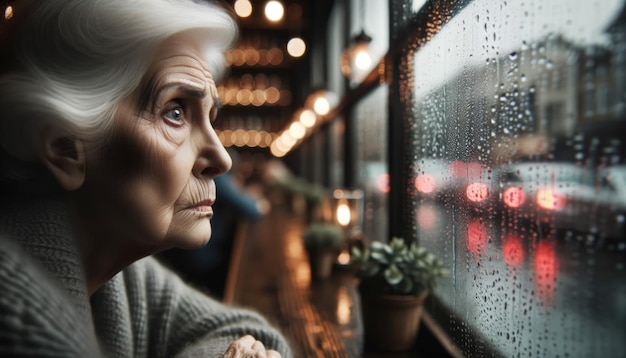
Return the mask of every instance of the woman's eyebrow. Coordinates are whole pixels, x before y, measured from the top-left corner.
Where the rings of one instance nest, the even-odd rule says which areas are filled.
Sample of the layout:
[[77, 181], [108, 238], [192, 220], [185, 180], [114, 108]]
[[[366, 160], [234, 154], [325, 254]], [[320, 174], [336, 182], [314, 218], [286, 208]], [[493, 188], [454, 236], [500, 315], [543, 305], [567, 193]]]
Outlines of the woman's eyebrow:
[[181, 83], [177, 82], [175, 83], [167, 84], [160, 89], [159, 92], [163, 92], [172, 89], [176, 90], [174, 91], [185, 93], [185, 94], [195, 98], [202, 99], [207, 96], [207, 92], [204, 87], [194, 86], [187, 83]]

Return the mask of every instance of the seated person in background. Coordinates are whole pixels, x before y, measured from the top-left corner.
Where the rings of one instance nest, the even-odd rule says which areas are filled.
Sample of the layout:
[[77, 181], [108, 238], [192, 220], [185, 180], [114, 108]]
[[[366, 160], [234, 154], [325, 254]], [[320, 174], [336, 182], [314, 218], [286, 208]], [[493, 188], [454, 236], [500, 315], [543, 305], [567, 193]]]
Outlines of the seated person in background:
[[0, 21], [0, 229], [0, 356], [145, 357], [195, 356], [220, 357], [291, 357], [291, 352], [284, 338], [257, 313], [224, 305], [191, 288], [149, 255], [175, 247], [194, 248], [205, 245], [211, 236], [211, 219], [216, 192], [214, 179], [229, 170], [232, 162], [211, 125], [219, 108], [215, 81], [222, 69], [222, 52], [235, 39], [236, 27], [227, 12], [215, 5], [187, 0], [22, 0], [14, 2], [14, 18]]
[[205, 288], [216, 297], [223, 298], [235, 236], [238, 228], [243, 220], [255, 220], [269, 211], [271, 204], [258, 192], [249, 192], [240, 177], [240, 157], [235, 149], [226, 148], [232, 160], [232, 167], [229, 172], [215, 178], [217, 193], [212, 221], [212, 232], [211, 239], [207, 245], [193, 250], [175, 249], [166, 251], [158, 256], [180, 273], [182, 277], [200, 287]]

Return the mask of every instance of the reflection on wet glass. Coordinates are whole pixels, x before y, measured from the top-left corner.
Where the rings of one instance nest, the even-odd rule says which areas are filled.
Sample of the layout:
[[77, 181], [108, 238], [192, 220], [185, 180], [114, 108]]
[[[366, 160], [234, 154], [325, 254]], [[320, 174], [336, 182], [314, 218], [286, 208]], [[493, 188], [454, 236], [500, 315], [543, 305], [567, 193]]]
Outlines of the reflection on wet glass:
[[626, 356], [623, 338], [626, 334], [626, 154], [626, 8], [624, 0], [609, 0], [599, 3], [567, 0], [550, 0], [494, 3], [486, 0], [470, 1], [448, 21], [446, 12], [434, 6], [428, 20], [434, 30], [432, 38], [418, 40], [408, 52], [410, 59], [402, 63], [400, 71], [410, 74], [400, 83], [413, 88], [407, 103], [412, 103], [409, 136], [412, 141], [407, 188], [414, 210], [415, 230], [421, 243], [444, 259], [452, 274], [434, 293], [459, 319], [456, 342], [470, 358], [490, 349], [504, 356]]

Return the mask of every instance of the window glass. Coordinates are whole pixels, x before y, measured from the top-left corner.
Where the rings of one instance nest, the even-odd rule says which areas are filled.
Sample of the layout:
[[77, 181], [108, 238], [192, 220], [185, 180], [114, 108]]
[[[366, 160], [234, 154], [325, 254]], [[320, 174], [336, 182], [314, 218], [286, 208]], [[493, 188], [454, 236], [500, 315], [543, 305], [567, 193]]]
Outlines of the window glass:
[[436, 289], [435, 296], [451, 314], [443, 323], [468, 357], [483, 357], [489, 350], [507, 357], [575, 357], [626, 356], [626, 164], [626, 24], [625, 5], [623, 0], [587, 1], [558, 0], [504, 1], [476, 0], [465, 5], [456, 15], [431, 24], [433, 38], [417, 40], [409, 54], [407, 83], [412, 86], [412, 110], [415, 129], [410, 135], [413, 162], [407, 163], [414, 175], [411, 200], [418, 241], [443, 259], [451, 272]]
[[365, 200], [363, 207], [364, 211], [363, 230], [364, 236], [370, 240], [386, 241], [388, 209], [387, 204], [387, 194], [389, 190], [389, 181], [387, 164], [387, 116], [386, 107], [388, 92], [387, 86], [380, 86], [361, 100], [354, 108], [354, 127], [356, 135], [355, 146], [355, 156], [358, 187], [364, 190]]

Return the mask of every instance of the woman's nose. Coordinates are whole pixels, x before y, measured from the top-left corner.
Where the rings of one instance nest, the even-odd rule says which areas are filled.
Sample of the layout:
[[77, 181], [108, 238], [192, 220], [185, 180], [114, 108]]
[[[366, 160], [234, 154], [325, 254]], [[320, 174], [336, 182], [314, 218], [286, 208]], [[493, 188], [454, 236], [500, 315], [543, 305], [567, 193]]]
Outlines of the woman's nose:
[[212, 178], [228, 171], [232, 165], [232, 160], [213, 129], [210, 127], [206, 136], [197, 137], [199, 142], [198, 147], [199, 150], [192, 171], [194, 176], [199, 178], [204, 177], [208, 177]]

